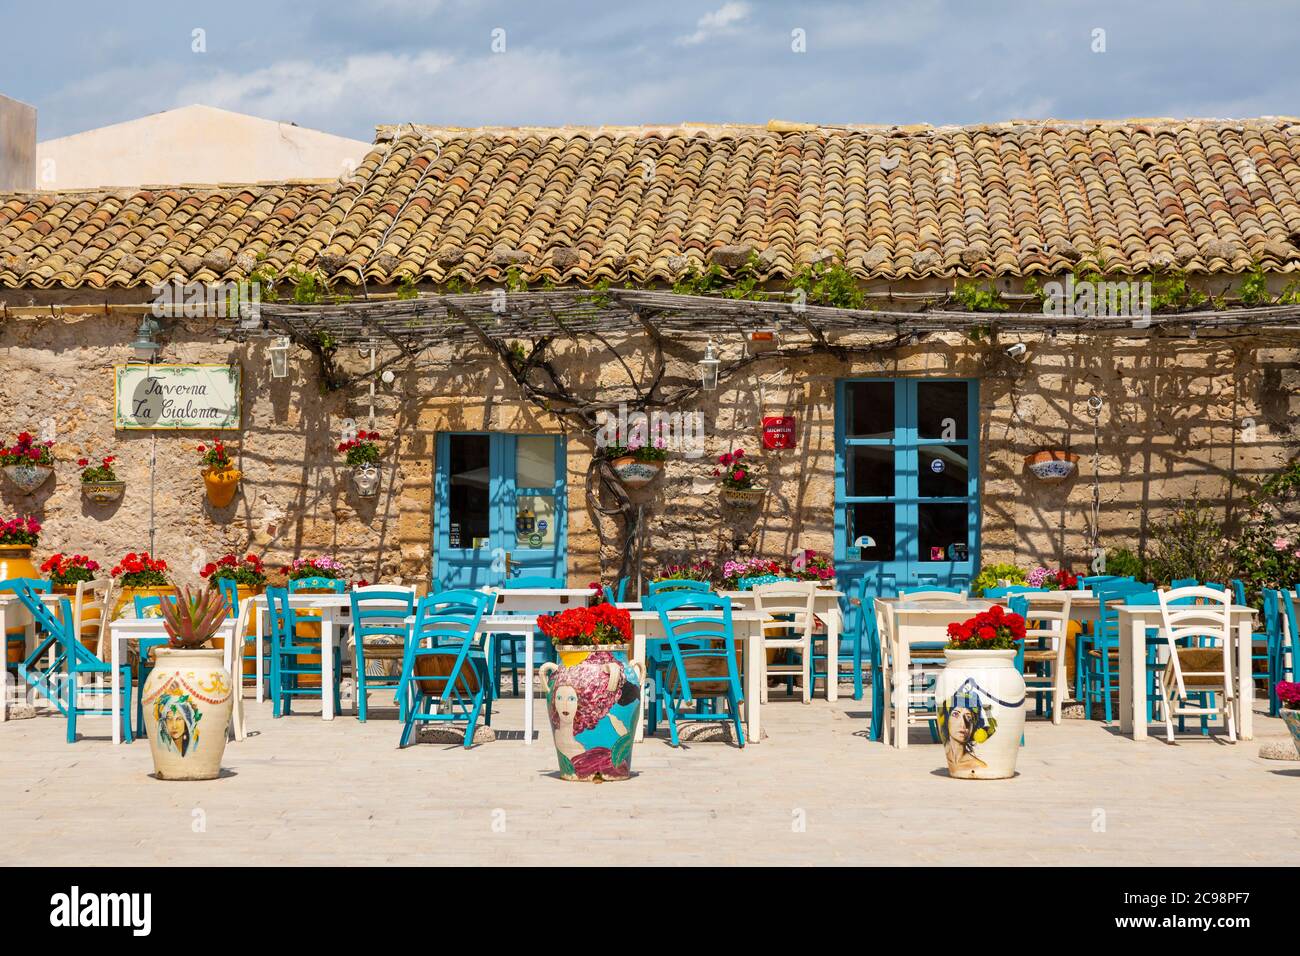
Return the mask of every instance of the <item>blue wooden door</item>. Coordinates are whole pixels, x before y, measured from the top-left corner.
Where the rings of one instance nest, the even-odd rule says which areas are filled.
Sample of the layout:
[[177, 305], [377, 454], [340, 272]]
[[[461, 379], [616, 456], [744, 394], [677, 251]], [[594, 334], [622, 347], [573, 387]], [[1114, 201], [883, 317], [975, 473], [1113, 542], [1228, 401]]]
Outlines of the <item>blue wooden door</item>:
[[514, 435], [490, 433], [440, 433], [437, 438], [435, 480], [435, 564], [433, 577], [439, 589], [503, 584], [507, 577], [538, 576], [564, 578], [567, 556], [565, 456], [562, 438], [550, 435]]
[[837, 383], [836, 446], [836, 563], [845, 586], [866, 574], [871, 595], [892, 596], [898, 586], [922, 584], [968, 586], [979, 564], [978, 382], [940, 379], [852, 379]]

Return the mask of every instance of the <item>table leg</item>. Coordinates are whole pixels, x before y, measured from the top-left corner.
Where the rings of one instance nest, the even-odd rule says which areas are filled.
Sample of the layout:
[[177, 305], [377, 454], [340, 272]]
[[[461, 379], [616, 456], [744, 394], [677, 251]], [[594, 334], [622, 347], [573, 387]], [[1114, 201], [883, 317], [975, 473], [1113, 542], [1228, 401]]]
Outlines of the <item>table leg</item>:
[[[1147, 620], [1141, 615], [1130, 615], [1130, 627], [1120, 627], [1121, 646], [1119, 659], [1122, 665], [1127, 664], [1128, 674], [1122, 676], [1120, 683], [1121, 696], [1120, 707], [1120, 729], [1122, 734], [1126, 730], [1125, 721], [1134, 740], [1146, 739], [1148, 735], [1148, 718], [1146, 644]], [[1128, 705], [1124, 699], [1124, 690], [1128, 688]], [[1125, 653], [1125, 635], [1127, 635], [1127, 653]]]
[[535, 633], [531, 629], [526, 635], [525, 688], [524, 741], [526, 746], [533, 744], [534, 704], [534, 673]]
[[908, 745], [908, 737], [910, 725], [908, 699], [911, 685], [910, 662], [910, 650], [905, 642], [897, 640], [894, 647], [893, 691], [892, 689], [895, 739], [895, 746], [900, 749], [905, 749]]
[[[119, 646], [122, 639], [119, 634], [109, 631], [110, 656], [111, 716], [112, 741], [116, 745], [122, 743], [123, 735], [121, 716], [121, 701], [122, 697], [121, 674], [119, 663]], [[75, 707], [75, 699], [76, 689], [74, 680], [70, 683], [71, 704]]]
[[[646, 635], [642, 629], [634, 627], [632, 646], [632, 661], [640, 664], [641, 673], [645, 674], [646, 660]], [[648, 692], [654, 694], [654, 683], [648, 680], [643, 683], [641, 706], [638, 708], [634, 731], [634, 741], [641, 741], [644, 736], [644, 726], [645, 712], [648, 705], [646, 700], [647, 686], [652, 689]]]
[[1236, 629], [1238, 646], [1237, 663], [1237, 730], [1240, 740], [1251, 740], [1253, 736], [1253, 707], [1254, 691], [1252, 671], [1252, 660], [1253, 620], [1251, 615], [1242, 614]]
[[332, 608], [324, 607], [321, 610], [321, 655], [322, 667], [321, 678], [322, 700], [322, 720], [334, 720], [334, 710], [333, 679], [335, 649], [334, 645], [335, 631], [334, 613]]
[[759, 663], [760, 654], [765, 662], [766, 652], [764, 646], [762, 626], [757, 622], [745, 622], [745, 649], [744, 653], [746, 676], [745, 724], [747, 741], [751, 743], [761, 743], [761, 693], [765, 679], [765, 666]]
[[828, 701], [833, 702], [838, 699], [838, 685], [839, 681], [838, 660], [838, 651], [840, 638], [841, 624], [838, 607], [824, 615], [827, 632], [827, 681], [826, 692]]
[[[255, 650], [256, 700], [260, 705], [264, 700], [264, 616], [265, 606], [259, 603], [254, 603], [253, 608], [255, 619]], [[241, 668], [241, 686], [242, 684], [242, 666]]]

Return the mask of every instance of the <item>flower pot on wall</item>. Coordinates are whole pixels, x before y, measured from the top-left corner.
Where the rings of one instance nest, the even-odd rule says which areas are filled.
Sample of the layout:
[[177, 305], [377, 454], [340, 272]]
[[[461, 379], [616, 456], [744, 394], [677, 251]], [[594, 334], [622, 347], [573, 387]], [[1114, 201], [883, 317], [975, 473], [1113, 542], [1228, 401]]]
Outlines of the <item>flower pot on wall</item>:
[[1025, 464], [1029, 471], [1041, 481], [1052, 482], [1062, 481], [1075, 473], [1079, 456], [1071, 452], [1052, 450], [1043, 450], [1025, 457]]
[[372, 498], [377, 496], [381, 485], [382, 473], [379, 466], [372, 464], [358, 465], [352, 469], [352, 480], [358, 496], [364, 498]]
[[757, 488], [745, 489], [738, 489], [725, 487], [720, 490], [720, 497], [723, 503], [742, 508], [753, 508], [761, 504], [766, 494], [766, 490]]
[[1025, 683], [1014, 662], [1015, 650], [945, 650], [945, 665], [936, 681], [935, 690], [939, 736], [944, 747], [950, 777], [971, 779], [999, 779], [1013, 776], [1025, 720]]
[[663, 463], [659, 461], [641, 461], [631, 455], [627, 455], [611, 460], [611, 466], [620, 482], [626, 487], [635, 489], [646, 486], [657, 477], [663, 467]]
[[41, 465], [21, 463], [5, 466], [1, 469], [15, 486], [25, 494], [30, 494], [43, 484], [53, 473], [53, 468]]
[[82, 496], [97, 503], [109, 503], [119, 500], [123, 495], [126, 485], [124, 481], [104, 481], [82, 482]]
[[[43, 576], [31, 560], [31, 546], [25, 545], [8, 544], [0, 546], [0, 580], [9, 580], [19, 578], [38, 579]], [[11, 627], [5, 634], [18, 642], [12, 645], [6, 642], [6, 660], [9, 665], [16, 665], [22, 662], [24, 645], [22, 641], [24, 630], [23, 623], [19, 623], [21, 619], [31, 620], [25, 609], [12, 610], [8, 612]], [[0, 708], [6, 705], [0, 700]]]
[[203, 475], [208, 501], [216, 508], [224, 508], [232, 502], [237, 491], [242, 474], [238, 469], [230, 468], [219, 470], [208, 468], [203, 471]]
[[540, 666], [539, 679], [546, 695], [547, 711], [553, 735], [561, 777], [566, 780], [600, 782], [604, 780], [622, 780], [630, 777], [634, 730], [639, 711], [643, 672], [639, 664], [628, 662], [629, 648], [625, 645], [557, 646], [561, 663], [546, 662]]
[[168, 780], [204, 780], [216, 778], [219, 774], [233, 702], [231, 675], [223, 665], [223, 652], [216, 649], [185, 650], [160, 647], [155, 649], [155, 665], [142, 690], [146, 731], [157, 777]]

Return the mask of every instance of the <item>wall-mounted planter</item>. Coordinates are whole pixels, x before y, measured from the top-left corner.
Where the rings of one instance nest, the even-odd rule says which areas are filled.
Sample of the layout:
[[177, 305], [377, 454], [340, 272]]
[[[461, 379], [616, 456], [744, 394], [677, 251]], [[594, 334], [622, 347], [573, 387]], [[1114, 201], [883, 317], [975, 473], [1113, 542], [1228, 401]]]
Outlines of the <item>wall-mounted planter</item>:
[[754, 508], [761, 504], [766, 494], [766, 490], [758, 488], [744, 489], [725, 488], [720, 489], [720, 497], [723, 503], [740, 508]]
[[372, 498], [377, 496], [380, 488], [382, 476], [381, 469], [377, 466], [372, 464], [358, 465], [352, 469], [352, 479], [357, 495], [363, 498]]
[[117, 501], [123, 496], [126, 485], [125, 481], [104, 481], [82, 482], [82, 496], [97, 503], [108, 503]]
[[1047, 482], [1058, 482], [1070, 477], [1075, 473], [1079, 456], [1070, 452], [1055, 450], [1043, 450], [1025, 457], [1026, 468], [1039, 480]]
[[622, 484], [629, 488], [640, 488], [649, 484], [662, 471], [663, 463], [659, 461], [640, 461], [633, 456], [629, 455], [616, 458], [611, 462], [611, 466]]
[[30, 494], [43, 484], [53, 474], [53, 470], [50, 466], [27, 464], [5, 465], [2, 470], [13, 484], [23, 493]]
[[227, 506], [232, 502], [237, 491], [242, 473], [237, 469], [231, 467], [220, 471], [209, 468], [204, 470], [203, 475], [208, 501], [216, 508], [222, 508]]

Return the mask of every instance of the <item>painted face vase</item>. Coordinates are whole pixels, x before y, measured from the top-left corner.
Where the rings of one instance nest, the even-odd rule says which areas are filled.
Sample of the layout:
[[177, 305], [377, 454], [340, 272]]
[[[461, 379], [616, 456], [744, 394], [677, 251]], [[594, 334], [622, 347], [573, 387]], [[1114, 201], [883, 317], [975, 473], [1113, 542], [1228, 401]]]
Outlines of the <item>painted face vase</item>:
[[973, 779], [999, 779], [1013, 777], [1025, 720], [1025, 683], [1014, 663], [1016, 652], [1012, 650], [946, 650], [944, 667], [937, 679], [934, 689], [939, 733], [950, 777]]
[[182, 650], [161, 647], [154, 649], [155, 665], [142, 690], [145, 725], [157, 777], [168, 780], [203, 780], [216, 778], [219, 774], [233, 703], [233, 687], [230, 672], [223, 666], [223, 652], [219, 649]]
[[596, 782], [627, 779], [630, 775], [634, 731], [640, 708], [643, 673], [639, 664], [628, 663], [626, 645], [593, 648], [589, 647], [558, 647], [562, 664], [547, 662], [539, 669], [539, 678], [546, 694], [547, 710], [558, 758], [560, 774], [563, 779]]

